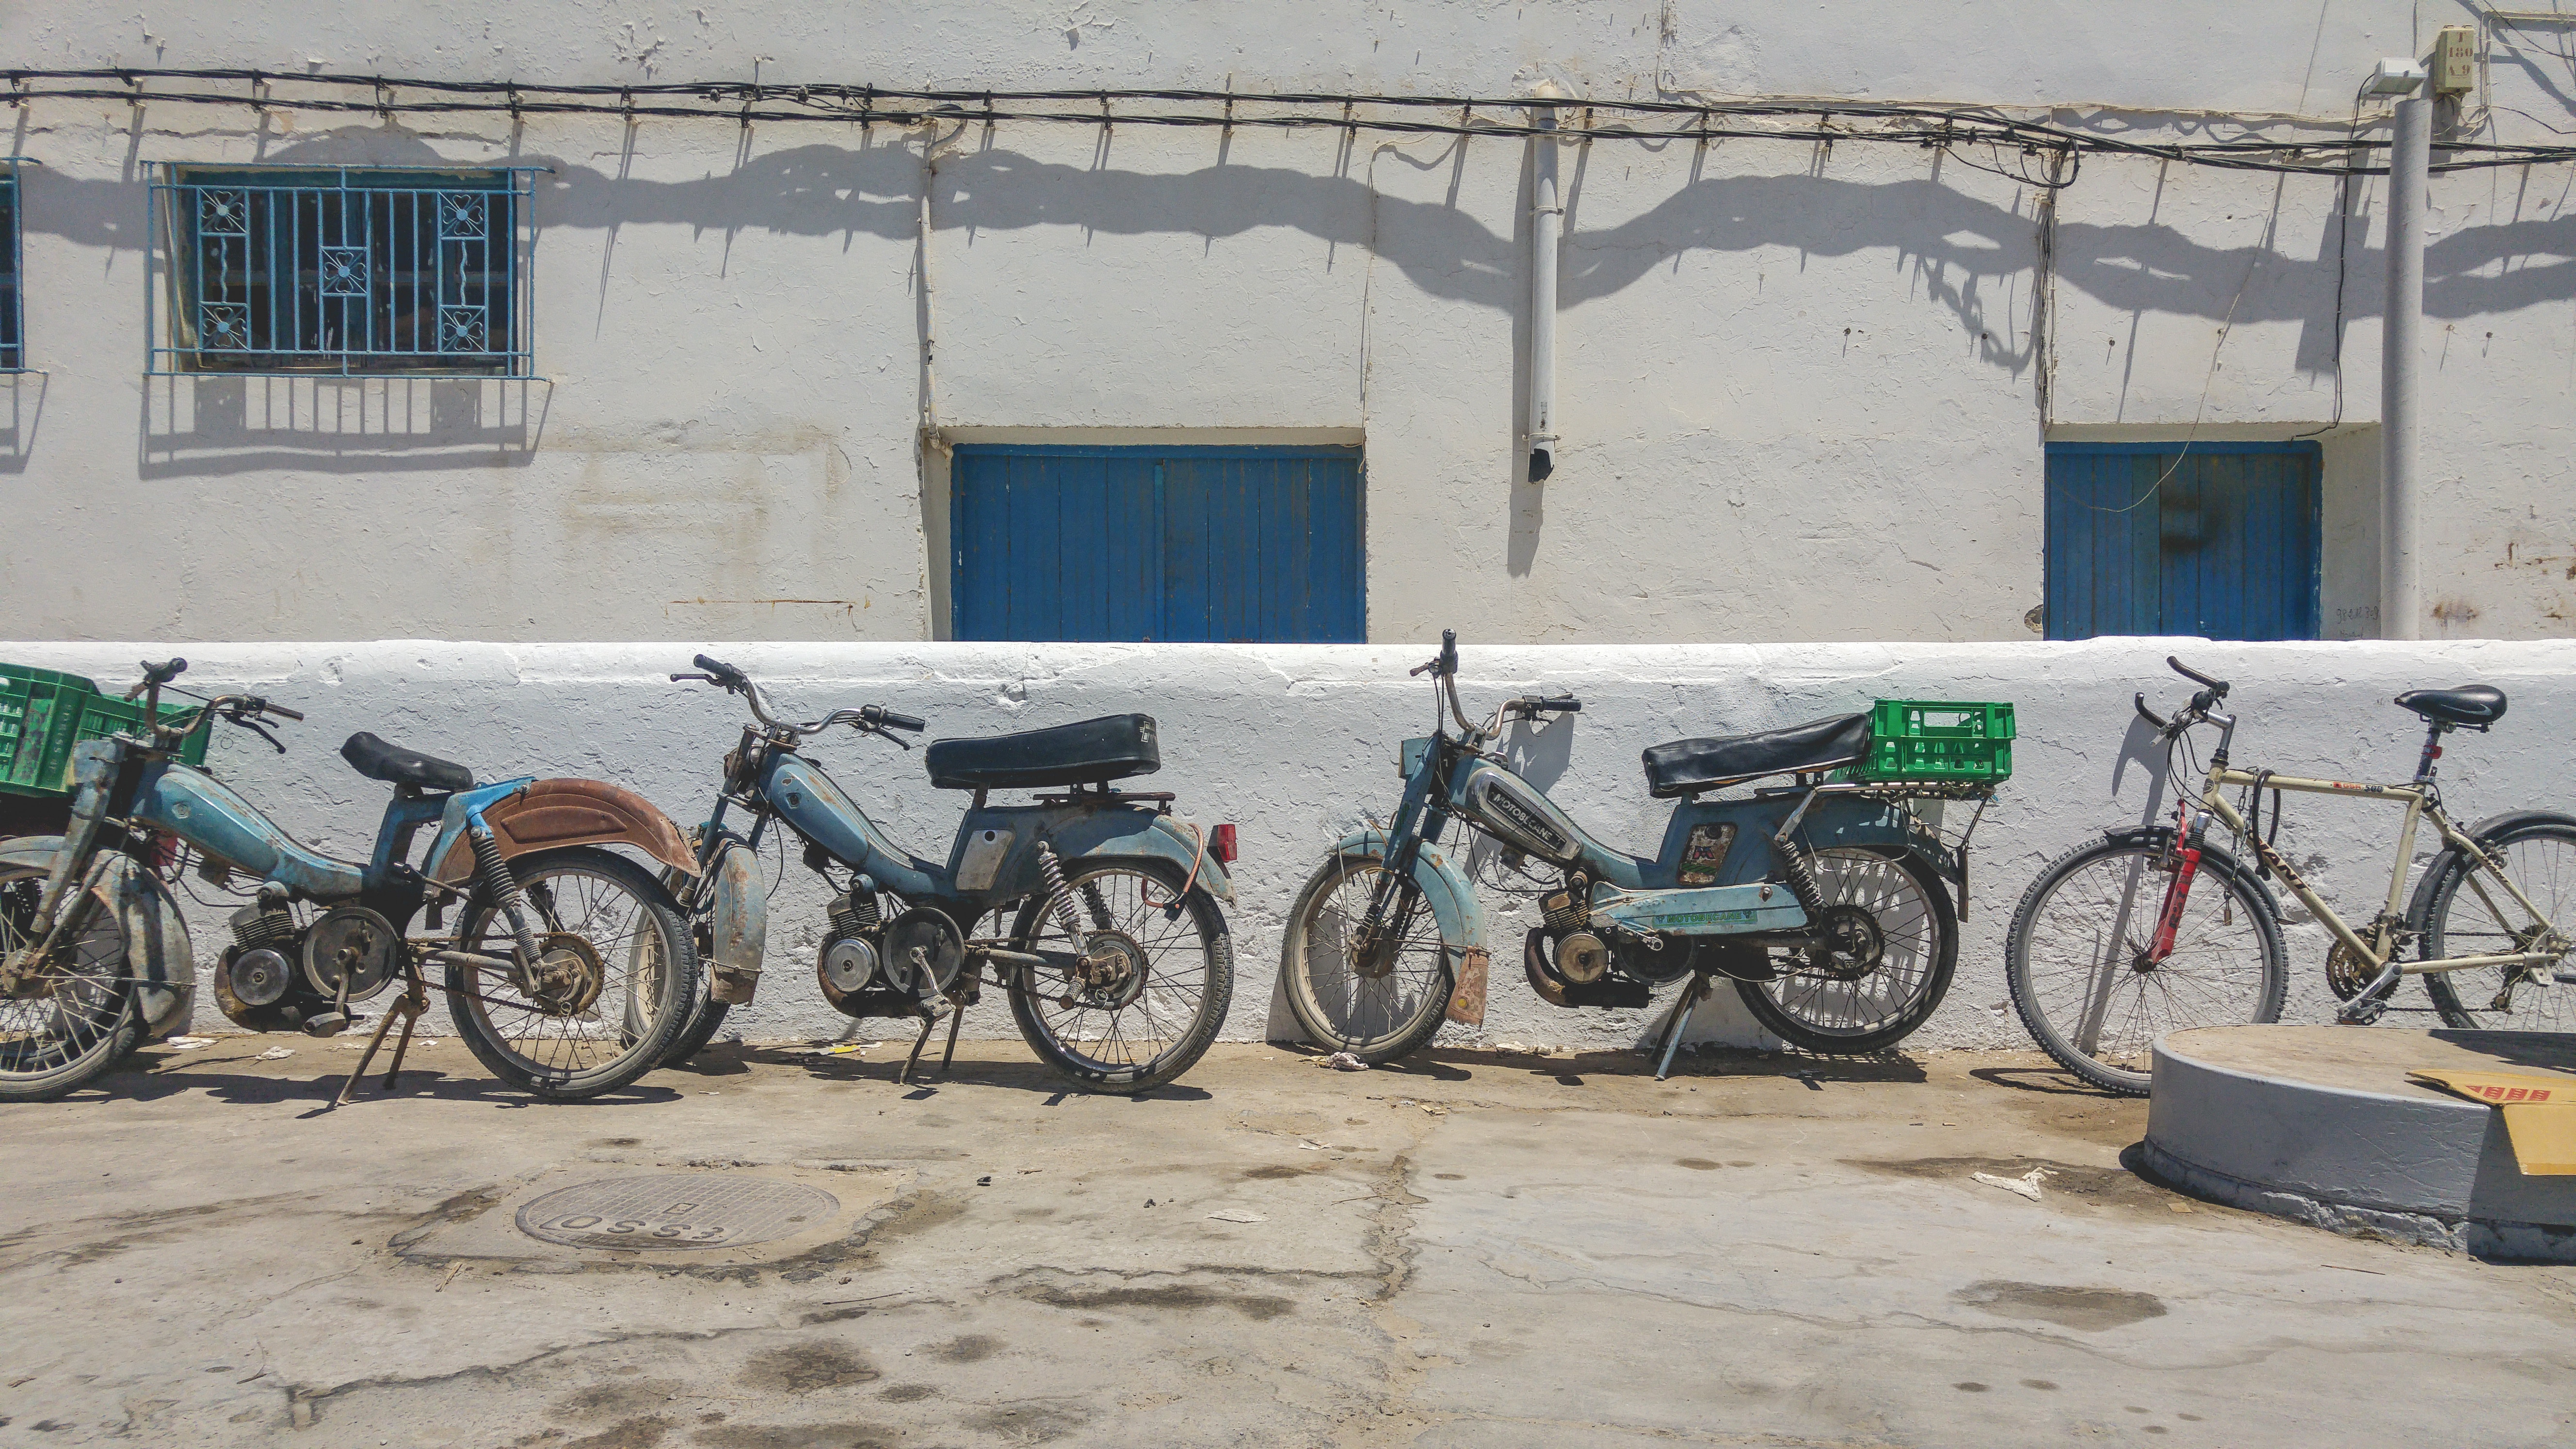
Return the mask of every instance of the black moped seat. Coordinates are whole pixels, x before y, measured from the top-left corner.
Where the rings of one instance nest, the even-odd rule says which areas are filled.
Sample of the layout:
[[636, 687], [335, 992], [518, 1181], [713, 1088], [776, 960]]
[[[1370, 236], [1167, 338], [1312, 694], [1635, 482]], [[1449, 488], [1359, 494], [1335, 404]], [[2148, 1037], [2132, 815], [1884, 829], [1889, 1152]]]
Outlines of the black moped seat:
[[2505, 693], [2491, 686], [2474, 685], [2448, 689], [2412, 690], [2396, 697], [2394, 703], [2427, 719], [2456, 725], [2479, 726], [2491, 725], [2505, 716], [2507, 702]]
[[925, 764], [934, 787], [944, 789], [1007, 789], [1099, 784], [1160, 769], [1156, 725], [1150, 715], [1130, 714], [986, 738], [935, 741], [925, 751]]
[[1871, 724], [1867, 714], [1848, 714], [1785, 728], [1748, 734], [1676, 740], [1643, 751], [1643, 768], [1654, 798], [1684, 796], [1769, 775], [1831, 769], [1859, 763], [1867, 753]]
[[339, 753], [358, 773], [373, 779], [398, 785], [409, 784], [425, 790], [451, 792], [472, 788], [474, 780], [468, 767], [393, 745], [370, 732], [358, 732], [347, 739]]

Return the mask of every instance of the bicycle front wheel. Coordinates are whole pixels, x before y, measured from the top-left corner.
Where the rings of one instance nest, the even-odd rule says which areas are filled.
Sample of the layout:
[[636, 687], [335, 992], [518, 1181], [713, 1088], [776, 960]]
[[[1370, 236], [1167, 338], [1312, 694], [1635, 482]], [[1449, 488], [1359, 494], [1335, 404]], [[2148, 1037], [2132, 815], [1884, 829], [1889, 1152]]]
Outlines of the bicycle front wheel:
[[[575, 847], [511, 860], [510, 867], [526, 898], [522, 910], [540, 952], [535, 972], [448, 965], [444, 979], [457, 1032], [480, 1061], [504, 1082], [548, 1099], [586, 1098], [626, 1085], [659, 1064], [689, 1020], [700, 993], [698, 961], [686, 923], [654, 877], [632, 862], [602, 849]], [[478, 880], [459, 929], [463, 951], [508, 961], [514, 955], [514, 934], [489, 882]]]
[[[46, 1101], [65, 1096], [104, 1072], [136, 1045], [142, 1027], [129, 990], [126, 942], [112, 914], [86, 895], [65, 907], [86, 914], [73, 924], [53, 961], [17, 993], [0, 996], [0, 1101]], [[26, 945], [47, 879], [44, 871], [17, 867], [0, 870], [0, 959]]]
[[[1282, 988], [1292, 1015], [1309, 1037], [1329, 1051], [1347, 1052], [1373, 1065], [1396, 1060], [1427, 1044], [1439, 1032], [1455, 985], [1452, 970], [1434, 913], [1414, 880], [1395, 877], [1379, 860], [1358, 855], [1329, 859], [1303, 889], [1288, 918], [1281, 965]], [[1364, 950], [1358, 938], [1374, 900], [1382, 894], [1381, 928], [1392, 935], [1374, 951]]]
[[2007, 975], [2013, 1004], [2036, 1042], [2061, 1065], [2096, 1088], [2141, 1096], [2150, 1088], [2153, 1044], [2165, 1032], [2194, 1027], [2277, 1021], [2286, 993], [2285, 951], [2276, 914], [2265, 896], [2243, 872], [2206, 853], [2188, 896], [2170, 954], [2159, 963], [2148, 960], [2174, 866], [2170, 857], [2151, 846], [2104, 841], [2076, 849], [2052, 864], [2026, 891], [2007, 933]]
[[[2455, 855], [2432, 886], [2424, 918], [2418, 923], [2424, 960], [2525, 951], [2552, 927], [2563, 937], [2576, 931], [2576, 826], [2543, 821], [2496, 831], [2479, 842], [2501, 862], [2502, 878]], [[2576, 988], [2555, 983], [2551, 977], [2570, 960], [2563, 953], [2554, 964], [2539, 967], [2487, 968], [2426, 975], [2427, 990], [2446, 1025], [2466, 1029], [2559, 1032], [2576, 1031]], [[2508, 879], [2542, 915], [2536, 919], [2503, 884]]]

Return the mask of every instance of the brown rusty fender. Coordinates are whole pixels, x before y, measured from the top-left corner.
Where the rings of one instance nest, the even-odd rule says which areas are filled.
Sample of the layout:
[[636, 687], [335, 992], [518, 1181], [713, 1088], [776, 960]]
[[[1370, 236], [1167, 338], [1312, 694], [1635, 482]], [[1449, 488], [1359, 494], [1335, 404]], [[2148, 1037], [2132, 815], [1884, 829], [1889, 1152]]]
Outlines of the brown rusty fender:
[[[482, 815], [506, 857], [579, 845], [627, 844], [685, 876], [696, 876], [699, 868], [680, 830], [663, 813], [635, 792], [600, 781], [566, 778], [538, 780], [516, 794], [483, 808]], [[471, 876], [475, 864], [470, 842], [462, 832], [430, 872], [431, 880], [451, 886]]]

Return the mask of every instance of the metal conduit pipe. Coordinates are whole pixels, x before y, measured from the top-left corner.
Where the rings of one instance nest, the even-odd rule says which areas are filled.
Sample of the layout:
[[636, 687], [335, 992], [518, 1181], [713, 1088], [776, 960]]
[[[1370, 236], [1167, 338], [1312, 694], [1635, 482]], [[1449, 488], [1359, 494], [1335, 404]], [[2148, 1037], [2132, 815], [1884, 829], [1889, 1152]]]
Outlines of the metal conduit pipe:
[[[1563, 210], [1558, 189], [1559, 145], [1554, 135], [1557, 119], [1555, 106], [1540, 103], [1531, 108], [1532, 124], [1539, 133], [1533, 136], [1531, 299], [1528, 418], [1529, 442], [1527, 478], [1533, 484], [1545, 481], [1553, 472], [1553, 452], [1557, 439], [1554, 420], [1558, 259]], [[1544, 102], [1562, 94], [1553, 83], [1543, 82], [1533, 92]]]
[[2420, 638], [2422, 601], [2418, 543], [2420, 439], [2420, 364], [2423, 291], [2423, 249], [2433, 101], [2419, 93], [2397, 102], [2390, 150], [2386, 294], [2383, 335], [2381, 456], [2383, 489], [2382, 637], [2405, 640]]

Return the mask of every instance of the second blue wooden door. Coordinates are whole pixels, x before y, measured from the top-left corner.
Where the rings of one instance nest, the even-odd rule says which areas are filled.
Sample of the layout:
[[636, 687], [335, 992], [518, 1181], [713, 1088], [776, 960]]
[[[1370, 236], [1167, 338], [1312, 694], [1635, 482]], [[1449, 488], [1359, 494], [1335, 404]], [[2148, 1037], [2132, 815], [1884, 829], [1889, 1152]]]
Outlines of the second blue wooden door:
[[2082, 639], [2105, 635], [2187, 635], [2236, 640], [2312, 639], [2319, 637], [2320, 453], [2314, 442], [2198, 442], [2189, 444], [2051, 443], [2046, 451], [2045, 633], [2049, 639]]
[[957, 448], [951, 471], [952, 635], [961, 640], [1232, 642], [1364, 642], [1365, 630], [1363, 495], [1359, 448], [1186, 447], [1145, 448], [970, 445]]

